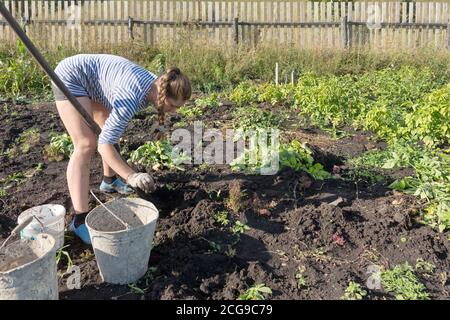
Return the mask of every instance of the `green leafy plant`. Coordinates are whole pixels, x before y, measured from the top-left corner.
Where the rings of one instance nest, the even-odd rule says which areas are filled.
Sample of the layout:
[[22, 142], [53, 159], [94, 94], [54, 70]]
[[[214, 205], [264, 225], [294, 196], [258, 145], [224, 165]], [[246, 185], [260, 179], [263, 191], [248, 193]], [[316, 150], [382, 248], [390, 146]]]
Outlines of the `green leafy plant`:
[[233, 113], [233, 125], [235, 129], [247, 130], [251, 129], [264, 128], [279, 128], [284, 121], [285, 117], [282, 113], [278, 112], [277, 113], [269, 111], [253, 106], [248, 106], [237, 108]]
[[395, 266], [393, 269], [381, 272], [381, 278], [383, 287], [386, 292], [390, 292], [394, 293], [397, 300], [429, 300], [429, 295], [426, 291], [425, 285], [421, 284], [414, 273], [414, 269], [407, 263], [404, 264]]
[[428, 262], [421, 258], [417, 258], [416, 261], [415, 270], [418, 272], [428, 274], [433, 274], [435, 269], [435, 265], [429, 262]]
[[234, 225], [231, 229], [232, 233], [237, 234], [243, 233], [251, 229], [249, 227], [245, 224], [239, 221], [236, 221]]
[[31, 148], [36, 146], [40, 140], [40, 133], [38, 128], [32, 128], [27, 130], [20, 134], [18, 138], [15, 139], [13, 146], [6, 151], [7, 156], [11, 158], [16, 157], [19, 153], [25, 154], [29, 152]]
[[128, 284], [128, 286], [131, 290], [132, 293], [144, 295], [146, 291], [147, 288], [141, 289], [143, 288], [138, 287], [136, 283], [130, 283], [132, 284]]
[[410, 135], [412, 139], [420, 140], [429, 147], [435, 147], [446, 143], [450, 145], [450, 85], [448, 85], [436, 90], [425, 96], [423, 100], [413, 106], [413, 112], [406, 114], [405, 119], [406, 126], [403, 128], [402, 133], [406, 135]]
[[[287, 144], [280, 144], [278, 150], [279, 167], [282, 168], [288, 167], [293, 169], [296, 171], [304, 171], [308, 173], [317, 180], [322, 180], [331, 178], [331, 174], [325, 170], [320, 163], [314, 163], [314, 160], [312, 156], [312, 151], [299, 141], [294, 140]], [[270, 168], [272, 159], [275, 155], [272, 153], [278, 151], [273, 149], [268, 147], [267, 154], [264, 158], [261, 155], [260, 149], [257, 147], [252, 149], [247, 149], [238, 157], [229, 164], [233, 171], [244, 171], [252, 173], [260, 171], [264, 168]]]
[[189, 120], [195, 119], [196, 118], [202, 116], [203, 112], [201, 108], [196, 106], [192, 106], [184, 105], [179, 108], [178, 108], [177, 112], [182, 116], [188, 119]]
[[257, 284], [252, 287], [246, 290], [245, 293], [239, 296], [239, 300], [262, 300], [266, 299], [266, 295], [272, 294], [272, 290], [264, 284]]
[[350, 281], [347, 288], [346, 289], [343, 296], [340, 298], [343, 300], [362, 300], [366, 295], [367, 297], [367, 291], [362, 288], [360, 284], [356, 283], [357, 282]]
[[148, 67], [151, 70], [158, 74], [163, 74], [166, 70], [166, 57], [164, 54], [160, 53], [155, 56]]
[[202, 97], [196, 99], [194, 103], [196, 107], [203, 109], [204, 108], [216, 108], [222, 105], [222, 104], [219, 100], [219, 94], [216, 92], [214, 92], [209, 95]]
[[48, 160], [59, 161], [70, 158], [70, 157], [74, 150], [74, 146], [70, 137], [68, 134], [60, 134], [50, 133], [50, 144], [44, 147], [44, 157], [48, 159]]
[[217, 212], [214, 216], [215, 221], [223, 226], [227, 226], [229, 223], [230, 222], [228, 217], [228, 213], [225, 211], [220, 211], [222, 212]]
[[181, 170], [185, 170], [179, 165], [184, 161], [188, 159], [184, 156], [185, 155], [175, 151], [169, 141], [165, 140], [163, 141], [149, 141], [135, 150], [130, 153], [130, 162], [137, 165], [141, 165], [146, 167], [150, 167], [154, 170], [160, 170], [165, 168], [172, 169]]
[[45, 96], [50, 90], [50, 83], [47, 79], [45, 74], [27, 51], [25, 45], [19, 40], [17, 40], [16, 50], [0, 58], [0, 70], [3, 70], [0, 74], [0, 96], [5, 96], [13, 99], [17, 101], [23, 99], [25, 95], [30, 96]]
[[307, 287], [307, 283], [306, 278], [304, 274], [305, 270], [305, 267], [301, 266], [303, 267], [299, 267], [297, 273], [295, 274], [295, 278], [297, 282], [297, 287], [300, 289]]
[[259, 89], [257, 85], [250, 83], [252, 82], [244, 81], [246, 82], [241, 82], [238, 86], [233, 89], [228, 98], [237, 105], [241, 107], [245, 107], [254, 103], [258, 101]]

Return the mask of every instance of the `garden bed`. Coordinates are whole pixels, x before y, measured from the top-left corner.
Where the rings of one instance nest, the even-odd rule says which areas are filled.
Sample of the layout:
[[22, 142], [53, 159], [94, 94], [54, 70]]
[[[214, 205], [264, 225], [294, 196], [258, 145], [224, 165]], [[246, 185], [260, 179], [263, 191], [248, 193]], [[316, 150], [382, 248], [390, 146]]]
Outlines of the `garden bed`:
[[[447, 276], [450, 269], [448, 233], [439, 233], [430, 227], [416, 222], [413, 216], [420, 206], [414, 197], [390, 190], [387, 186], [393, 178], [406, 175], [403, 169], [391, 170], [383, 182], [371, 184], [364, 182], [336, 177], [322, 181], [315, 181], [307, 173], [284, 169], [274, 176], [249, 175], [233, 172], [225, 166], [189, 166], [184, 172], [164, 171], [154, 173], [158, 188], [152, 195], [139, 195], [156, 205], [160, 212], [148, 275], [138, 283], [128, 286], [102, 284], [91, 248], [68, 234], [65, 249], [75, 264], [81, 268], [81, 290], [68, 290], [65, 284], [66, 277], [61, 277], [60, 298], [66, 299], [236, 299], [254, 284], [265, 284], [273, 293], [265, 297], [272, 299], [339, 299], [351, 281], [359, 283], [366, 289], [368, 299], [392, 299], [396, 295], [381, 289], [370, 289], [366, 287], [370, 266], [376, 265], [387, 270], [407, 262], [414, 267], [422, 260], [435, 266], [432, 273], [418, 273], [418, 278], [432, 299], [447, 299], [450, 286]], [[44, 160], [42, 153], [51, 131], [64, 132], [54, 104], [28, 105], [14, 105], [6, 102], [3, 107], [9, 110], [1, 114], [0, 150], [7, 151], [16, 145], [15, 156], [0, 155], [2, 165], [0, 179], [13, 176], [5, 195], [0, 198], [0, 239], [4, 240], [15, 225], [18, 215], [27, 208], [46, 203], [59, 203], [69, 209], [71, 205], [65, 175], [67, 160], [56, 162]], [[342, 139], [334, 139], [319, 130], [294, 129], [287, 136], [307, 142], [314, 151], [314, 158], [329, 171], [344, 164], [345, 160], [375, 147], [382, 147], [371, 140], [369, 133], [353, 132]], [[147, 131], [152, 121], [145, 112], [132, 121], [124, 137], [126, 143], [122, 146], [132, 150], [153, 137]], [[98, 154], [93, 161], [91, 173], [91, 187], [103, 202], [114, 197], [99, 192], [98, 187], [102, 176], [100, 159]], [[226, 105], [213, 115], [205, 115], [211, 120], [227, 121], [230, 106]], [[18, 139], [23, 131], [34, 129], [32, 138]], [[63, 257], [59, 264], [60, 273], [64, 273], [68, 260]], [[230, 192], [234, 202], [230, 204]], [[96, 205], [91, 199], [92, 208]]]

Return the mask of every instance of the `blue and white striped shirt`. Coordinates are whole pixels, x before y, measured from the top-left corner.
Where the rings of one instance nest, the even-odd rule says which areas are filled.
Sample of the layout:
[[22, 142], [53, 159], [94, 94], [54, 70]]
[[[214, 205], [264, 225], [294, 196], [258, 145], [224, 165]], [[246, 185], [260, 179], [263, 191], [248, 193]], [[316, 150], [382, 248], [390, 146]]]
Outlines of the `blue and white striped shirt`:
[[99, 144], [114, 144], [118, 142], [120, 137], [125, 130], [128, 123], [136, 112], [147, 105], [145, 97], [157, 76], [138, 65], [122, 57], [104, 54], [80, 54], [65, 59], [60, 62], [54, 71], [61, 79], [75, 97], [87, 96], [94, 101], [103, 104], [110, 112], [99, 137]]

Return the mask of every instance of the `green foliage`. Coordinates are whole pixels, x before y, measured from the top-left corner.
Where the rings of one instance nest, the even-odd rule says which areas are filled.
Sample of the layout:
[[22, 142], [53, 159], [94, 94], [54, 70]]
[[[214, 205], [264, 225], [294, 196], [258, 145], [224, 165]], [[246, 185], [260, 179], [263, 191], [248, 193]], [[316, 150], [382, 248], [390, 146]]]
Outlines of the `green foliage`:
[[163, 74], [166, 70], [166, 58], [164, 54], [160, 53], [155, 56], [148, 67], [150, 70], [159, 75]]
[[70, 158], [70, 157], [74, 150], [74, 146], [70, 137], [68, 134], [60, 134], [50, 133], [50, 144], [45, 146], [43, 152], [45, 157], [49, 160], [59, 161]]
[[190, 120], [194, 119], [203, 115], [203, 110], [200, 108], [201, 107], [184, 105], [179, 108], [178, 107], [177, 113], [178, 113], [183, 117], [188, 118], [186, 119]]
[[12, 158], [16, 156], [20, 153], [25, 154], [29, 152], [31, 148], [36, 146], [40, 140], [40, 133], [38, 128], [32, 128], [27, 130], [20, 134], [18, 138], [15, 139], [14, 145], [7, 150], [6, 153], [9, 158]]
[[306, 278], [304, 275], [305, 269], [304, 267], [299, 267], [297, 273], [295, 274], [295, 278], [297, 282], [297, 287], [300, 289], [307, 287], [307, 283]]
[[245, 224], [239, 221], [236, 221], [234, 225], [231, 229], [232, 233], [237, 234], [243, 233], [251, 229], [249, 227]]
[[[272, 157], [278, 156], [280, 168], [290, 167], [296, 171], [307, 171], [315, 180], [322, 180], [330, 178], [331, 174], [324, 170], [323, 166], [319, 163], [314, 163], [314, 160], [312, 156], [312, 151], [303, 144], [296, 140], [294, 140], [287, 144], [280, 144], [278, 150], [274, 150], [269, 147], [267, 151], [267, 155], [263, 157], [261, 150], [257, 147], [251, 149], [247, 149], [230, 164], [233, 171], [243, 171], [251, 173], [255, 173], [265, 168], [270, 168]], [[273, 152], [278, 152], [278, 155], [274, 155]]]
[[249, 106], [247, 107], [241, 107], [236, 109], [233, 113], [233, 124], [235, 129], [240, 129], [245, 130], [261, 128], [279, 128], [281, 125], [285, 117], [282, 114], [264, 110], [254, 106]]
[[35, 95], [42, 95], [50, 89], [50, 83], [47, 79], [45, 74], [39, 67], [27, 51], [25, 46], [18, 39], [17, 43], [16, 50], [7, 54], [7, 55], [0, 57], [0, 79], [0, 94], [16, 100], [26, 95], [29, 97]]
[[428, 274], [433, 274], [435, 269], [435, 265], [429, 262], [428, 262], [421, 258], [418, 258], [416, 261], [415, 269], [417, 273], [418, 272]]
[[184, 170], [180, 165], [186, 158], [184, 155], [177, 152], [173, 148], [169, 141], [166, 140], [162, 141], [149, 141], [135, 150], [130, 153], [130, 162], [137, 165], [141, 165], [146, 167], [150, 167], [154, 170], [160, 170], [165, 168], [172, 169], [180, 170]]
[[318, 77], [312, 74], [305, 74], [300, 78], [298, 83], [293, 92], [294, 98], [294, 107], [299, 110], [301, 115], [308, 117], [314, 125], [323, 128], [328, 128], [335, 129], [341, 126], [351, 123], [354, 117], [359, 114], [362, 103], [360, 96], [352, 76], [336, 76]]
[[268, 294], [272, 294], [272, 290], [268, 287], [265, 286], [265, 284], [257, 284], [252, 287], [248, 289], [245, 293], [239, 296], [239, 300], [264, 300]]
[[198, 98], [194, 102], [196, 107], [201, 108], [216, 108], [222, 105], [222, 104], [219, 100], [219, 95], [216, 91], [206, 96]]
[[411, 193], [429, 203], [423, 215], [424, 222], [436, 228], [441, 232], [450, 228], [450, 156], [442, 152], [436, 151], [432, 151], [412, 145], [405, 145], [397, 144], [391, 148], [391, 156], [382, 168], [407, 167], [412, 167], [415, 171], [415, 175], [394, 181], [390, 186], [393, 189]]
[[229, 223], [230, 222], [228, 218], [228, 213], [225, 211], [220, 211], [222, 212], [217, 212], [214, 216], [215, 221], [223, 226], [227, 226]]
[[279, 128], [284, 120], [286, 118], [280, 113], [276, 113], [269, 111], [253, 106], [249, 106], [245, 107], [240, 107], [236, 109], [233, 113], [233, 125], [235, 129], [240, 129], [245, 130], [261, 128]]
[[297, 140], [293, 140], [288, 144], [281, 144], [279, 153], [280, 167], [289, 167], [297, 171], [305, 171], [309, 173], [314, 179], [319, 180], [323, 180], [331, 177], [331, 174], [324, 170], [323, 166], [318, 163], [314, 163], [311, 150]]
[[406, 127], [402, 131], [403, 134], [412, 136], [411, 138], [422, 141], [427, 147], [435, 147], [444, 144], [450, 144], [450, 85], [449, 85], [434, 91], [429, 94], [418, 104], [413, 105], [414, 111], [405, 116]]
[[412, 267], [407, 263], [395, 266], [393, 269], [382, 272], [381, 275], [382, 284], [385, 291], [394, 293], [397, 300], [428, 300], [429, 296], [424, 285], [420, 283], [416, 276]]
[[258, 101], [259, 90], [258, 86], [250, 82], [246, 81], [247, 82], [242, 82], [237, 86], [233, 89], [228, 98], [233, 102], [239, 107], [247, 107], [253, 104]]
[[70, 269], [73, 264], [73, 262], [67, 250], [64, 250], [69, 247], [69, 245], [65, 245], [57, 250], [56, 253], [56, 264], [58, 265], [61, 261], [63, 256], [66, 258], [67, 262], [67, 267], [66, 272], [69, 272]]
[[343, 300], [362, 300], [366, 295], [367, 297], [367, 291], [362, 288], [360, 284], [356, 283], [357, 282], [350, 281], [347, 288], [346, 289], [343, 296], [340, 298]]

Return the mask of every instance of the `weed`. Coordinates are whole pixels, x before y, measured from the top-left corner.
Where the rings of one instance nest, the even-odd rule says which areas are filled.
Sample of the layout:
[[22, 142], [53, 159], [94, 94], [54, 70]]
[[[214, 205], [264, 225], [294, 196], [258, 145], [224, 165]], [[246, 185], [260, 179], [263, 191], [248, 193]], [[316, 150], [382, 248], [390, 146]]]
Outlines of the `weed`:
[[272, 292], [271, 288], [265, 286], [265, 284], [257, 284], [252, 287], [246, 290], [245, 293], [239, 296], [239, 300], [263, 300], [267, 297], [265, 296], [273, 293]]
[[192, 120], [199, 117], [203, 115], [203, 112], [201, 108], [196, 106], [192, 106], [184, 105], [179, 108], [178, 107], [177, 113], [178, 113], [183, 117], [189, 120]]
[[340, 298], [343, 300], [362, 300], [366, 295], [367, 297], [367, 291], [363, 289], [362, 289], [361, 285], [355, 282], [351, 281], [350, 281], [347, 288], [346, 289], [343, 296]]
[[195, 102], [194, 101], [196, 107], [201, 108], [205, 108], [207, 107], [212, 108], [216, 108], [222, 105], [222, 104], [219, 100], [219, 94], [216, 92], [214, 92], [210, 94], [210, 95], [196, 99]]
[[128, 284], [128, 286], [131, 290], [132, 293], [144, 295], [146, 291], [146, 288], [144, 289], [138, 287], [136, 283], [130, 283], [132, 284]]
[[245, 224], [239, 221], [236, 221], [234, 225], [231, 229], [232, 233], [237, 234], [243, 233], [251, 229], [249, 227]]
[[158, 267], [149, 267], [149, 268], [143, 278], [147, 287], [150, 285], [150, 284], [154, 279], [158, 269], [156, 268]]
[[10, 158], [16, 157], [19, 153], [25, 154], [29, 152], [31, 148], [36, 146], [40, 140], [40, 134], [39, 129], [33, 128], [27, 130], [20, 134], [18, 138], [15, 139], [14, 146], [10, 148], [6, 151], [7, 156]]
[[416, 260], [415, 269], [416, 271], [422, 273], [429, 274], [433, 274], [435, 269], [435, 265], [422, 259], [423, 258], [419, 258]]
[[43, 153], [45, 158], [51, 161], [61, 161], [70, 157], [74, 150], [74, 146], [71, 139], [69, 135], [65, 134], [60, 134], [50, 133], [50, 144], [45, 146]]
[[69, 245], [66, 245], [57, 250], [56, 255], [56, 264], [58, 265], [61, 260], [63, 256], [65, 256], [67, 260], [67, 271], [68, 273], [73, 264], [73, 262], [68, 251], [64, 250], [65, 249], [69, 247]]
[[93, 252], [91, 250], [87, 249], [83, 251], [84, 252], [80, 254], [80, 258], [82, 262], [84, 262], [92, 260], [95, 256]]
[[220, 211], [222, 212], [217, 212], [214, 216], [215, 221], [223, 226], [227, 226], [229, 223], [230, 222], [228, 218], [228, 213], [225, 211]]
[[295, 273], [295, 278], [297, 282], [297, 286], [299, 290], [300, 289], [307, 287], [306, 277], [304, 276], [305, 268], [304, 266], [300, 266], [302, 267], [298, 267], [298, 270], [296, 274]]
[[241, 211], [245, 208], [245, 194], [241, 189], [241, 183], [238, 181], [234, 181], [230, 186], [229, 194], [228, 198], [225, 203], [226, 206], [235, 213], [239, 213]]
[[429, 300], [429, 294], [427, 293], [424, 285], [418, 281], [413, 269], [408, 263], [403, 264], [395, 266], [393, 269], [382, 272], [381, 275], [382, 284], [386, 292], [390, 292], [394, 293], [397, 300]]
[[220, 244], [217, 243], [213, 241], [211, 241], [203, 237], [201, 237], [199, 238], [207, 242], [208, 242], [208, 243], [210, 247], [213, 252], [219, 252], [221, 251], [221, 247]]

